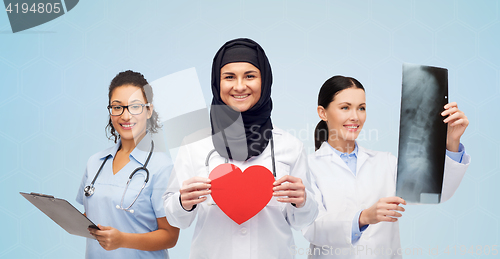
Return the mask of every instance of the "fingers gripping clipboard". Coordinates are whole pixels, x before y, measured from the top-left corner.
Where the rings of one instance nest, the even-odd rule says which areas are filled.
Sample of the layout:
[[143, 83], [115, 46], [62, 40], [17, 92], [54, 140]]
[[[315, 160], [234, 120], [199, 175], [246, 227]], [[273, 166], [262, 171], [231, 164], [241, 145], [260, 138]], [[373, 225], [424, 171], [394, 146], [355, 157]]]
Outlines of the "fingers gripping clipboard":
[[35, 193], [26, 193], [20, 192], [20, 194], [46, 215], [70, 234], [76, 235], [88, 238], [95, 239], [88, 231], [88, 227], [99, 229], [96, 225], [67, 201], [63, 199], [55, 198], [53, 196]]

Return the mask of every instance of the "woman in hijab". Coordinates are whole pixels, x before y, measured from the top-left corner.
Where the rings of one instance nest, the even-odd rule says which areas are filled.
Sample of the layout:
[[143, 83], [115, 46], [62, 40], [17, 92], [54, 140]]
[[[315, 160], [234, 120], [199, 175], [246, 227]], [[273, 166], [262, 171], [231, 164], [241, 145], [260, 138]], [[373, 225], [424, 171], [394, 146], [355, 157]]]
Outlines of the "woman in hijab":
[[[210, 116], [211, 126], [211, 133], [201, 140], [183, 145], [180, 149], [172, 173], [172, 177], [164, 197], [164, 204], [169, 223], [176, 227], [187, 228], [198, 217], [191, 248], [190, 258], [294, 258], [290, 250], [294, 245], [291, 228], [298, 230], [313, 222], [318, 212], [316, 203], [310, 190], [308, 169], [303, 144], [285, 131], [273, 127], [270, 116], [272, 108], [271, 92], [272, 72], [268, 59], [260, 45], [249, 39], [235, 39], [224, 44], [214, 57], [212, 69], [212, 88], [213, 98]], [[240, 168], [243, 175], [250, 174], [246, 180], [229, 182], [229, 189], [235, 190], [214, 202], [212, 192], [220, 189], [212, 189], [212, 182], [208, 177], [215, 167], [219, 169], [228, 164], [233, 168]], [[241, 219], [241, 215], [245, 214], [258, 203], [262, 192], [267, 192], [274, 197], [266, 201], [254, 216]], [[271, 177], [271, 184], [264, 188], [254, 185], [253, 180], [264, 171], [264, 177]]]

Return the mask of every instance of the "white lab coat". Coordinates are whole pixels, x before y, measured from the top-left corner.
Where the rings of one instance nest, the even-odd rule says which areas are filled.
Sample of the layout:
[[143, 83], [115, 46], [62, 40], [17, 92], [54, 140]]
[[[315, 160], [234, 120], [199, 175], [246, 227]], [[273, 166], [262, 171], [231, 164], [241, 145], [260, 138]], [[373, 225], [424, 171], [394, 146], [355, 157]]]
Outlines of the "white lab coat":
[[[355, 244], [351, 245], [352, 223], [356, 213], [371, 206], [381, 198], [395, 196], [397, 172], [397, 158], [390, 153], [368, 150], [358, 145], [358, 155], [355, 176], [341, 159], [325, 141], [319, 150], [309, 156], [309, 165], [311, 170], [312, 186], [315, 192], [320, 212], [314, 223], [302, 230], [305, 238], [312, 243], [309, 248], [312, 254], [308, 258], [402, 258], [396, 253], [400, 247], [399, 222], [381, 222], [377, 224], [369, 225]], [[463, 164], [456, 162], [447, 156], [445, 160], [445, 167], [441, 200], [443, 202], [451, 198], [461, 181], [470, 161], [470, 156], [464, 153]], [[397, 255], [387, 255], [390, 250]]]
[[[179, 200], [179, 190], [183, 181], [195, 176], [208, 177], [205, 161], [208, 154], [214, 147], [210, 135], [199, 141], [182, 146], [179, 151], [168, 187], [163, 197], [167, 218], [170, 224], [183, 229], [189, 227], [198, 214], [198, 218], [191, 246], [190, 258], [202, 258], [231, 259], [235, 258], [264, 259], [295, 258], [289, 250], [294, 244], [291, 228], [298, 230], [312, 223], [318, 214], [318, 207], [311, 189], [307, 160], [302, 143], [288, 133], [275, 128], [273, 132], [277, 179], [286, 175], [290, 175], [301, 178], [306, 188], [306, 204], [300, 208], [296, 208], [290, 204], [281, 203], [272, 198], [268, 205], [254, 217], [239, 225], [226, 216], [214, 202], [210, 195], [205, 202], [200, 203], [193, 211], [189, 212], [183, 209]], [[250, 158], [245, 162], [229, 160], [243, 171], [251, 165], [263, 165], [272, 172], [271, 148], [269, 144], [260, 156]], [[224, 159], [215, 151], [210, 158], [209, 171], [223, 163]]]

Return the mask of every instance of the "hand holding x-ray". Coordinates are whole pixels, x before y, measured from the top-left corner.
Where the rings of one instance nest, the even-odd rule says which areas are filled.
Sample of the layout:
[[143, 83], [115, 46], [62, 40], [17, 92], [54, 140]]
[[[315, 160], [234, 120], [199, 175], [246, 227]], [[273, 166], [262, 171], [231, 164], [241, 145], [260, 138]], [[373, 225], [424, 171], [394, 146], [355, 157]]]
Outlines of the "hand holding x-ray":
[[447, 150], [454, 152], [458, 152], [461, 137], [465, 131], [469, 123], [467, 116], [462, 111], [458, 109], [458, 105], [455, 101], [444, 106], [445, 111], [440, 114], [445, 117], [444, 122], [448, 124], [447, 137], [447, 141], [446, 146]]

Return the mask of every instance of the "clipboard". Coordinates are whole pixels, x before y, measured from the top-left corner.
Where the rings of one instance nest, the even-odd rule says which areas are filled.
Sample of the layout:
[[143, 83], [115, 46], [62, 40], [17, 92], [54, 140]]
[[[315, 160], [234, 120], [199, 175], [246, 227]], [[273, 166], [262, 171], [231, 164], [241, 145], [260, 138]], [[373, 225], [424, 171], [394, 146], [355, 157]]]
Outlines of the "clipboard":
[[95, 239], [95, 237], [90, 234], [87, 228], [92, 228], [99, 229], [96, 225], [66, 200], [57, 198], [50, 195], [35, 193], [26, 193], [20, 192], [20, 194], [51, 219], [69, 233], [73, 235], [76, 235], [88, 238]]

